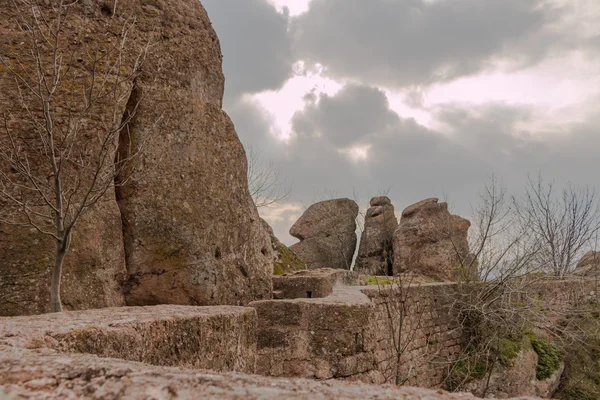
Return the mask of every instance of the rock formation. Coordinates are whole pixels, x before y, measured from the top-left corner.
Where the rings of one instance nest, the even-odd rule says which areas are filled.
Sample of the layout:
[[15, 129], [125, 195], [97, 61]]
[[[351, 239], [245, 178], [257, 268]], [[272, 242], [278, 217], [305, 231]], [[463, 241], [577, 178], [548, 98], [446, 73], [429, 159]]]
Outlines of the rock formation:
[[290, 234], [301, 240], [289, 248], [301, 258], [309, 269], [324, 268], [350, 269], [357, 242], [356, 233], [356, 219], [359, 209], [357, 204], [352, 200], [344, 198], [324, 201], [311, 205], [290, 229]]
[[270, 236], [273, 253], [273, 274], [278, 276], [284, 274], [307, 269], [305, 263], [292, 251], [277, 238], [269, 224], [265, 220], [261, 218], [263, 226]]
[[590, 251], [584, 255], [577, 265], [573, 273], [578, 276], [595, 277], [600, 276], [600, 252]]
[[[157, 0], [151, 3], [141, 0], [119, 2], [114, 16], [111, 1], [85, 0], [70, 6], [69, 21], [64, 25], [65, 37], [73, 38], [82, 31], [89, 47], [108, 45], [121, 31], [117, 28], [134, 14], [137, 22], [128, 34], [131, 47], [124, 58], [122, 68], [130, 69], [138, 51], [150, 41], [150, 50], [122, 107], [123, 116], [141, 99], [126, 131], [133, 133], [132, 145], [144, 143], [146, 151], [141, 160], [143, 166], [115, 193], [107, 193], [106, 200], [78, 224], [71, 253], [67, 257], [63, 284], [64, 302], [68, 308], [89, 308], [120, 305], [125, 301], [130, 305], [168, 303], [202, 305], [239, 304], [271, 296], [272, 252], [268, 235], [263, 228], [247, 187], [245, 153], [229, 118], [221, 109], [224, 85], [219, 41], [201, 4], [194, 0]], [[53, 255], [52, 242], [29, 229], [0, 224], [0, 315], [39, 313], [47, 310], [49, 275]], [[0, 0], [0, 53], [24, 57], [28, 48], [20, 47], [24, 34], [16, 28], [16, 16], [11, 0]], [[4, 89], [12, 78], [6, 69], [0, 69], [0, 107], [3, 111], [15, 101]], [[95, 124], [110, 117], [100, 104], [93, 114]], [[119, 155], [127, 152], [128, 140], [120, 142]], [[124, 294], [119, 287], [126, 269], [127, 274]], [[45, 2], [40, 6], [43, 13], [49, 3]], [[77, 68], [86, 68], [85, 62]]]
[[398, 224], [394, 211], [394, 207], [389, 198], [385, 196], [371, 198], [370, 205], [365, 217], [364, 228], [361, 237], [359, 249], [355, 267], [356, 272], [372, 275], [392, 275], [393, 251], [393, 236]]
[[467, 234], [471, 223], [463, 218], [449, 213], [447, 203], [439, 203], [437, 198], [430, 198], [417, 203], [410, 206], [403, 211], [398, 228], [394, 234], [394, 273], [408, 272], [408, 271], [446, 281], [454, 280], [458, 273], [464, 273], [462, 265], [467, 265], [469, 250]]

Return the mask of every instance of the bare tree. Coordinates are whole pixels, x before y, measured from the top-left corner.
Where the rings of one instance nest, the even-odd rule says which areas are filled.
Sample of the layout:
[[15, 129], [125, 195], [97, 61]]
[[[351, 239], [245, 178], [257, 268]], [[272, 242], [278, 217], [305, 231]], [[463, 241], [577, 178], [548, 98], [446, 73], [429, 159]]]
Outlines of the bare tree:
[[280, 175], [280, 171], [276, 167], [273, 162], [265, 162], [260, 152], [251, 147], [248, 149], [248, 183], [250, 194], [254, 201], [257, 208], [263, 208], [273, 206], [283, 202], [288, 198], [291, 193], [291, 186], [285, 184]]
[[[589, 306], [545, 298], [539, 291], [547, 277], [549, 252], [557, 243], [564, 243], [559, 247], [565, 249], [564, 259], [575, 256], [590, 238], [586, 232], [597, 231], [594, 227], [593, 197], [587, 189], [579, 192], [571, 188], [564, 190], [562, 199], [556, 200], [553, 196], [552, 187], [546, 187], [540, 179], [536, 182], [531, 181], [523, 204], [507, 196], [505, 187], [493, 176], [482, 193], [479, 202], [473, 209], [473, 222], [470, 234], [470, 249], [472, 254], [462, 268], [468, 271], [474, 266], [478, 267], [479, 281], [460, 275], [455, 290], [450, 292], [450, 312], [458, 317], [464, 337], [463, 351], [457, 359], [451, 360], [447, 383], [451, 389], [465, 390], [474, 388], [465, 385], [476, 379], [477, 395], [485, 397], [491, 387], [493, 374], [500, 366], [509, 367], [526, 332], [533, 329], [540, 330], [560, 343], [584, 343], [588, 334], [578, 320], [569, 317], [576, 315], [586, 315], [590, 313]], [[562, 221], [585, 221], [590, 228], [578, 229]], [[563, 232], [557, 235], [562, 239], [548, 241], [549, 232]], [[563, 264], [568, 272], [570, 260]], [[563, 242], [564, 237], [573, 238]]]
[[573, 269], [575, 264], [585, 251], [593, 247], [597, 234], [600, 230], [600, 203], [594, 190], [587, 186], [577, 187], [570, 184], [562, 190], [556, 190], [552, 182], [545, 182], [539, 174], [536, 180], [529, 179], [523, 199], [514, 199], [521, 220], [529, 224], [530, 228], [539, 240], [541, 248], [536, 262], [543, 268], [562, 278]]
[[51, 309], [55, 312], [62, 311], [60, 287], [63, 264], [72, 242], [75, 226], [83, 215], [109, 196], [114, 198], [114, 184], [124, 184], [144, 149], [144, 144], [137, 141], [134, 146], [128, 127], [144, 97], [136, 88], [135, 82], [150, 46], [134, 42], [132, 31], [136, 20], [111, 20], [103, 34], [90, 41], [84, 31], [77, 32], [70, 11], [78, 2], [65, 0], [50, 2], [14, 0], [15, 23], [26, 38], [27, 51], [21, 51], [17, 54], [0, 54], [0, 62], [14, 82], [14, 86], [1, 88], [13, 104], [2, 111], [3, 129], [0, 135], [0, 201], [8, 206], [3, 208], [0, 215], [0, 224], [30, 227], [54, 240], [56, 244], [51, 283]]
[[415, 360], [411, 353], [412, 347], [415, 343], [422, 328], [423, 309], [419, 302], [412, 298], [414, 294], [414, 290], [418, 290], [419, 284], [414, 282], [414, 275], [409, 274], [380, 279], [375, 277], [379, 295], [382, 300], [382, 305], [385, 315], [385, 332], [386, 338], [392, 350], [392, 359], [388, 360], [382, 372], [387, 382], [392, 382], [398, 385], [404, 385], [414, 378], [417, 372], [413, 365], [422, 360]]

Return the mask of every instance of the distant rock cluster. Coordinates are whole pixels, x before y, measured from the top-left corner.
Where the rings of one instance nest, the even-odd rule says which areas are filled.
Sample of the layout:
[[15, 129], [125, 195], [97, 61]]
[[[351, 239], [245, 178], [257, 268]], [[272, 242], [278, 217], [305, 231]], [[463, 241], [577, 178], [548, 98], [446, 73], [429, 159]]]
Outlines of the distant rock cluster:
[[[477, 266], [470, 262], [468, 239], [469, 221], [459, 216], [450, 214], [447, 203], [441, 202], [435, 198], [426, 199], [405, 208], [398, 223], [391, 200], [385, 196], [371, 198], [369, 209], [366, 213], [354, 270], [362, 274], [373, 275], [396, 275], [400, 273], [412, 273], [433, 278], [440, 281], [454, 281], [466, 273], [470, 278], [475, 276]], [[307, 268], [334, 268], [349, 269], [356, 249], [355, 219], [358, 215], [358, 205], [350, 199], [336, 199], [317, 203], [311, 206], [290, 229], [290, 234], [301, 241], [289, 247], [306, 263]]]

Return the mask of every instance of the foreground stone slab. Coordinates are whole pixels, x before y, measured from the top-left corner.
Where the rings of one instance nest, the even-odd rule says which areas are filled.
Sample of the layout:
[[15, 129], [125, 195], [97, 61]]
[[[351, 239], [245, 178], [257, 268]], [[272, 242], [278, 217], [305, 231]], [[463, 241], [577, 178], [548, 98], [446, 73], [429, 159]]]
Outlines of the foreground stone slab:
[[256, 311], [252, 308], [228, 306], [204, 307], [164, 306], [118, 308], [60, 313], [26, 317], [0, 318], [0, 345], [8, 348], [47, 349], [65, 353], [86, 353], [165, 366], [174, 366], [221, 371], [236, 371], [255, 373], [256, 333]]
[[[439, 399], [457, 400], [476, 398], [469, 394], [450, 394], [446, 392], [406, 387], [399, 388], [388, 385], [372, 385], [334, 381], [321, 382], [302, 379], [279, 379], [233, 373], [220, 374], [168, 367], [157, 367], [139, 363], [79, 354], [75, 355], [52, 354], [49, 350], [32, 350], [0, 347], [0, 399], [9, 398], [13, 400], [29, 398], [42, 399], [229, 399], [376, 399], [434, 400]], [[533, 398], [521, 397], [522, 400]]]

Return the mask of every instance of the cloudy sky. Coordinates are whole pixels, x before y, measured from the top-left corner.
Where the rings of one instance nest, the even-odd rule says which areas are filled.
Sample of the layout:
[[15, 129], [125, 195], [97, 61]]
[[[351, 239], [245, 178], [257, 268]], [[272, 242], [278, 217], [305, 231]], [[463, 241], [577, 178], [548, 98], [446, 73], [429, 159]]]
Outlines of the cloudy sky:
[[224, 107], [233, 120], [244, 146], [259, 151], [263, 160], [272, 161], [293, 190], [288, 200], [277, 207], [260, 210], [284, 243], [296, 242], [286, 233], [305, 208], [319, 200], [336, 197], [353, 197], [365, 208], [369, 198], [387, 190], [398, 211], [423, 198], [435, 196], [448, 199], [456, 212], [468, 216], [471, 203], [492, 172], [503, 180], [511, 193], [519, 193], [528, 175], [540, 172], [546, 179], [600, 187], [600, 23], [600, 3], [596, 0], [202, 0], [221, 40], [226, 80]]

